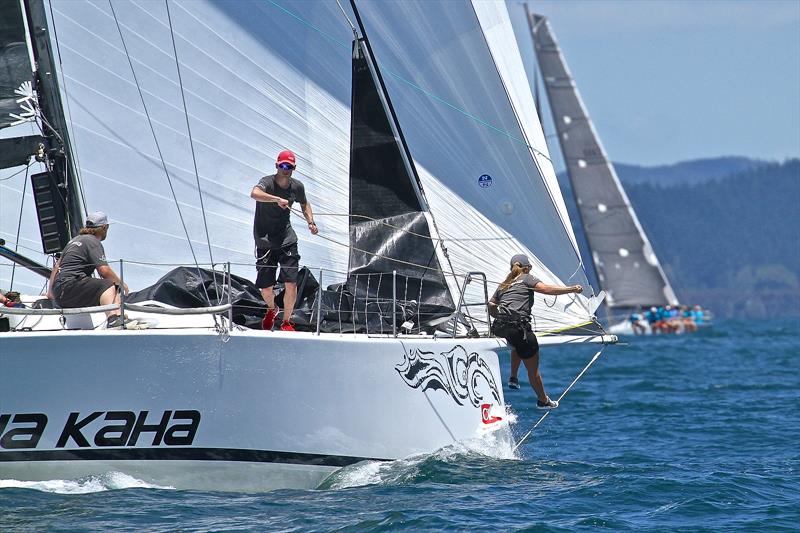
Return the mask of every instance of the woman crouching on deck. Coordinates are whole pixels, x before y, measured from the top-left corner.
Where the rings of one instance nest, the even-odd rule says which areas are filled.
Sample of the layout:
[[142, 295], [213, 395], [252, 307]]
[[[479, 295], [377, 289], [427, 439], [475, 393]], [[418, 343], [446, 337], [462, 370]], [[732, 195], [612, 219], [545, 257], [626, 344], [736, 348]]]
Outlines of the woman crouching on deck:
[[553, 409], [558, 407], [558, 402], [550, 399], [546, 394], [538, 368], [539, 362], [539, 345], [531, 326], [531, 312], [534, 300], [534, 292], [550, 295], [559, 295], [573, 293], [581, 293], [583, 289], [581, 285], [575, 285], [568, 287], [560, 287], [548, 285], [530, 274], [531, 266], [527, 256], [523, 254], [517, 254], [511, 258], [511, 271], [495, 292], [489, 302], [490, 313], [496, 318], [491, 328], [494, 335], [505, 338], [511, 348], [511, 373], [508, 386], [513, 389], [519, 389], [517, 374], [521, 361], [525, 364], [531, 385], [537, 396], [537, 406], [542, 409]]

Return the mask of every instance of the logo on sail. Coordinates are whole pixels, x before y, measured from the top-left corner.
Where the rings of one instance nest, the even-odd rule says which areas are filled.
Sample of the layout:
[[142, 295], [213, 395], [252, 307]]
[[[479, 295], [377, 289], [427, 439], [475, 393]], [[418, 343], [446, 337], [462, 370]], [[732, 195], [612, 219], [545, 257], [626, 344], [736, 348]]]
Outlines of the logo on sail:
[[436, 353], [414, 349], [404, 355], [404, 361], [395, 368], [407, 385], [423, 391], [432, 390], [443, 390], [459, 405], [464, 405], [468, 402], [475, 407], [479, 407], [483, 404], [501, 404], [497, 385], [490, 369], [485, 361], [476, 352], [468, 353], [462, 346], [458, 345], [447, 352]]
[[478, 179], [478, 185], [482, 188], [487, 188], [492, 186], [493, 180], [491, 176], [487, 174], [483, 174], [485, 175], [481, 175]]

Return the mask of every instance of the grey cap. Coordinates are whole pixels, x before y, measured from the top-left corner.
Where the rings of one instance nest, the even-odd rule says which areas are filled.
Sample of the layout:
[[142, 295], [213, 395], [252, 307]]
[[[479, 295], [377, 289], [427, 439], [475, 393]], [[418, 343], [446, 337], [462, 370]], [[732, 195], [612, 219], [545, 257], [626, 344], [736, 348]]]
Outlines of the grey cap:
[[105, 225], [109, 224], [107, 215], [103, 212], [98, 211], [92, 213], [87, 216], [86, 221], [86, 228], [96, 228]]
[[515, 263], [519, 263], [522, 267], [528, 266], [532, 266], [526, 254], [517, 254], [512, 257], [510, 262], [510, 266], [513, 267]]

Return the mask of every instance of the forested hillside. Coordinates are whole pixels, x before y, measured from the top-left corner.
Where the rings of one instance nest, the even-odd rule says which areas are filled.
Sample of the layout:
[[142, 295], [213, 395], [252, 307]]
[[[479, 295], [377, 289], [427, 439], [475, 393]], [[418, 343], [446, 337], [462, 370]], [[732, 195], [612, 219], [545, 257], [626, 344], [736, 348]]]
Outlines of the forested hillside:
[[713, 309], [720, 316], [763, 317], [787, 314], [800, 315], [800, 159], [780, 163], [764, 164], [724, 177], [695, 183], [664, 186], [649, 183], [625, 184], [626, 191], [680, 299], [687, 303], [700, 303]]
[[728, 156], [684, 161], [668, 165], [644, 166], [622, 163], [615, 163], [615, 168], [620, 179], [624, 185], [646, 183], [664, 186], [699, 183], [745, 171], [767, 164], [766, 161], [740, 157]]

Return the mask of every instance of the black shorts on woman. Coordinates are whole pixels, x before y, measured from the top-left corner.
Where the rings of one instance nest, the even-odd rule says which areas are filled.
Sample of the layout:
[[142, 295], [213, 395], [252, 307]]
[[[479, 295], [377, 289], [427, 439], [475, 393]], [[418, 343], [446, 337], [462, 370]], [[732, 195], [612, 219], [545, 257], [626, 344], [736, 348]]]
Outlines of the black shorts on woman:
[[492, 333], [497, 336], [505, 338], [507, 342], [516, 352], [521, 359], [529, 359], [539, 354], [539, 344], [529, 322], [517, 321], [509, 322], [499, 319], [494, 322], [492, 326]]

